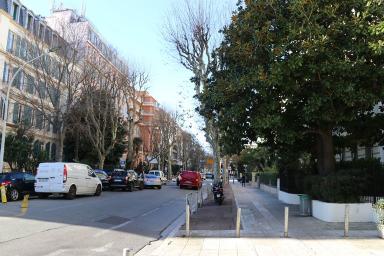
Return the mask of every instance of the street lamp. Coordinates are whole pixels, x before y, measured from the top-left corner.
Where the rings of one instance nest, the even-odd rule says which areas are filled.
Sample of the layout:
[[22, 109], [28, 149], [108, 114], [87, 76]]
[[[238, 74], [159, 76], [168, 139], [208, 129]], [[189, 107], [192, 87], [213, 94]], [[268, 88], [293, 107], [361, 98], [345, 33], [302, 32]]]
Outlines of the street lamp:
[[2, 128], [1, 148], [0, 153], [0, 173], [2, 173], [3, 172], [4, 160], [5, 144], [6, 130], [6, 125], [8, 117], [8, 105], [10, 89], [15, 79], [19, 73], [23, 70], [26, 65], [31, 63], [40, 58], [47, 55], [52, 52], [54, 52], [60, 49], [62, 47], [54, 47], [56, 48], [51, 48], [46, 52], [26, 62], [21, 66], [18, 69], [13, 75], [9, 83], [8, 84], [6, 96], [5, 101], [4, 116], [4, 120]]

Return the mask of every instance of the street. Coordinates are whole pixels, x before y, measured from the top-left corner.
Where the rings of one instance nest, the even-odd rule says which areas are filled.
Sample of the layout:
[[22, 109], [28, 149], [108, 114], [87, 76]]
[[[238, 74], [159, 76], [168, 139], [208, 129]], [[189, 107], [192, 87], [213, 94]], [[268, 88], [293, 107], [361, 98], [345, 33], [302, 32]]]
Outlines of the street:
[[74, 200], [67, 200], [63, 198], [33, 199], [29, 200], [29, 207], [24, 216], [21, 212], [21, 202], [11, 202], [0, 206], [0, 225], [1, 229], [0, 238], [1, 255], [47, 255], [51, 256], [66, 255], [122, 255], [123, 248], [131, 248], [136, 252], [152, 240], [156, 240], [165, 229], [183, 213], [185, 202], [185, 194], [192, 190], [181, 190], [171, 181], [168, 186], [163, 186], [162, 189], [146, 189], [142, 191], [127, 192], [121, 191], [104, 191], [100, 197], [87, 196], [79, 197]]

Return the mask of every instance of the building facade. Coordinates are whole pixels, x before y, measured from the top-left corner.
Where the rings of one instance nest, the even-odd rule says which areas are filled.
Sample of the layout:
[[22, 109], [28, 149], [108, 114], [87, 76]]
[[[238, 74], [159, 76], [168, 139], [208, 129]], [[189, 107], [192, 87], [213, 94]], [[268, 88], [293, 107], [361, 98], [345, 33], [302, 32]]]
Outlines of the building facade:
[[[19, 1], [15, 0], [0, 0], [0, 70], [2, 74], [0, 84], [2, 92], [0, 111], [2, 117], [0, 121], [1, 125], [4, 123], [4, 106], [6, 90], [7, 86], [15, 73], [21, 65], [51, 48], [64, 43], [64, 40], [48, 25], [43, 17], [35, 14]], [[47, 79], [41, 79], [36, 76], [36, 65], [32, 64], [26, 66], [15, 79], [11, 87], [8, 111], [7, 128], [7, 132], [14, 132], [21, 125], [34, 135], [34, 151], [39, 152], [44, 149], [49, 159], [56, 160], [59, 145], [58, 128], [52, 120], [55, 118], [46, 112], [54, 109], [50, 99], [47, 99], [54, 94], [58, 104], [62, 94], [47, 84]], [[60, 58], [58, 54], [53, 53], [46, 56], [43, 60], [53, 67], [60, 67]], [[47, 107], [43, 109], [36, 107], [35, 101], [39, 101]], [[52, 71], [50, 79], [55, 80], [59, 74]]]

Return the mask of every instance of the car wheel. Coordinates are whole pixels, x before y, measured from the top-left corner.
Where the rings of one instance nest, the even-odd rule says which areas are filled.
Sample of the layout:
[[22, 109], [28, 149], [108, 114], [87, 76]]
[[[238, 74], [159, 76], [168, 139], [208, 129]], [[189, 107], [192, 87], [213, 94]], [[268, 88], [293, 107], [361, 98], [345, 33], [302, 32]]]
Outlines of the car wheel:
[[143, 190], [144, 188], [144, 183], [142, 181], [139, 186], [139, 190]]
[[69, 190], [67, 194], [65, 195], [66, 199], [71, 200], [73, 200], [76, 196], [76, 186], [74, 185], [72, 185]]
[[48, 198], [50, 194], [46, 193], [39, 193], [38, 196], [39, 199], [44, 199]]
[[98, 184], [94, 195], [96, 196], [100, 196], [102, 192], [102, 189], [100, 183], [99, 186]]
[[15, 201], [19, 200], [21, 195], [20, 194], [18, 190], [16, 189], [11, 189], [9, 193], [10, 201]]
[[161, 189], [162, 188], [161, 184], [159, 187], [158, 185], [158, 189]]

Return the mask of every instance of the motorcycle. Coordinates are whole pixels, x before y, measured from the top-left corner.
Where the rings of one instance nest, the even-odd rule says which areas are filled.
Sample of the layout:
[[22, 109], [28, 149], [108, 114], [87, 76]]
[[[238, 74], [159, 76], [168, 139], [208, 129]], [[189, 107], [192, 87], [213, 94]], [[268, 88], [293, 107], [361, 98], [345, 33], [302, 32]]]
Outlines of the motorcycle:
[[219, 204], [220, 206], [223, 202], [224, 198], [223, 187], [222, 182], [217, 182], [219, 183], [214, 184], [212, 188], [212, 190], [214, 197], [215, 202]]

